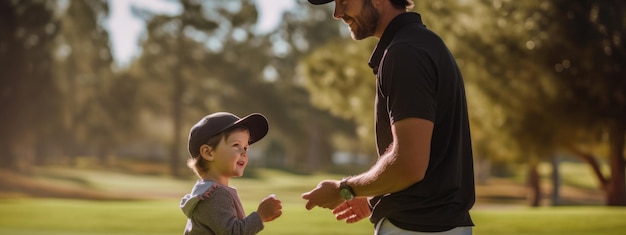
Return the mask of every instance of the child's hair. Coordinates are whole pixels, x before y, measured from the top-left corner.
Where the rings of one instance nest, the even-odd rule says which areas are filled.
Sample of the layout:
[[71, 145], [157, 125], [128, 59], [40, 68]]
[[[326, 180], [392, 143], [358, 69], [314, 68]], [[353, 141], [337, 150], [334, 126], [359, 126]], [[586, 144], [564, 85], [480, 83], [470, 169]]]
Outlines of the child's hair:
[[[201, 157], [201, 152], [198, 156], [194, 156], [187, 160], [187, 165], [198, 177], [202, 178], [209, 169], [209, 161]], [[212, 149], [216, 149], [219, 144], [221, 140], [227, 139], [233, 132], [240, 131], [249, 130], [243, 126], [236, 126], [236, 127], [223, 131], [209, 138], [205, 144], [209, 145]]]

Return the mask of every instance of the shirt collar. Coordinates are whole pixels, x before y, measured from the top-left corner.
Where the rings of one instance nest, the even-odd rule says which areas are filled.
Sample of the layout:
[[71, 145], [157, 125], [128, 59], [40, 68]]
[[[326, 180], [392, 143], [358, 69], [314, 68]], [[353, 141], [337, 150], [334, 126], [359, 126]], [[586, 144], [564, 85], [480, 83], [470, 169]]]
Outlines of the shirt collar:
[[420, 14], [413, 12], [407, 12], [401, 14], [397, 16], [390, 22], [385, 30], [382, 35], [380, 40], [377, 45], [370, 57], [368, 63], [369, 67], [373, 69], [374, 74], [377, 74], [379, 64], [382, 58], [385, 51], [391, 42], [398, 30], [404, 26], [411, 23], [417, 23], [423, 25]]

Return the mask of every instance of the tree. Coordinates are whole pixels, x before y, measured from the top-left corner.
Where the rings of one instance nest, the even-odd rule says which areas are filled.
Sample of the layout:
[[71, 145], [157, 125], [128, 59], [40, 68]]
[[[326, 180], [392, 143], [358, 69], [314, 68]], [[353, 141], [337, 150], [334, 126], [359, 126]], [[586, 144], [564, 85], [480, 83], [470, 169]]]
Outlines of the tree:
[[[618, 0], [598, 1], [574, 1], [554, 0], [541, 11], [539, 26], [542, 30], [540, 37], [534, 38], [538, 46], [537, 51], [545, 56], [542, 61], [545, 69], [551, 72], [559, 86], [562, 97], [558, 102], [558, 116], [581, 137], [566, 143], [564, 147], [590, 164], [600, 183], [600, 187], [606, 192], [606, 205], [626, 206], [626, 181], [624, 151], [626, 128], [626, 52], [626, 40], [626, 3]], [[607, 146], [608, 162], [610, 166], [610, 176], [603, 175], [599, 169], [598, 162], [593, 152], [581, 148], [580, 142], [596, 142], [587, 137], [600, 132], [608, 137], [599, 143]]]
[[201, 36], [212, 33], [219, 26], [214, 19], [209, 19], [201, 2], [181, 0], [182, 12], [178, 15], [171, 16], [167, 15], [154, 15], [148, 12], [135, 9], [136, 13], [147, 19], [147, 34], [142, 44], [143, 52], [138, 62], [139, 66], [145, 69], [143, 73], [144, 79], [148, 79], [142, 93], [154, 107], [163, 107], [171, 117], [173, 130], [170, 142], [170, 173], [176, 176], [180, 175], [181, 148], [183, 139], [183, 125], [186, 111], [185, 106], [190, 102], [188, 98], [193, 98], [195, 94], [189, 94], [190, 83], [205, 75], [199, 71], [204, 71], [202, 61], [206, 50], [202, 44], [193, 39], [193, 36]]
[[353, 145], [361, 146], [359, 151], [376, 157], [376, 145], [364, 143], [374, 143], [373, 97], [375, 97], [375, 80], [371, 70], [366, 64], [370, 51], [375, 46], [376, 40], [355, 43], [350, 39], [332, 41], [314, 52], [303, 61], [302, 70], [305, 86], [311, 94], [311, 102], [321, 108], [327, 109], [336, 116], [351, 120], [357, 124], [357, 133], [360, 140]]
[[0, 76], [0, 109], [4, 113], [0, 119], [0, 167], [13, 168], [20, 166], [20, 162], [33, 159], [41, 143], [52, 131], [51, 126], [60, 120], [54, 111], [59, 104], [59, 93], [51, 75], [53, 61], [52, 63], [53, 42], [59, 30], [59, 23], [55, 15], [56, 1], [1, 1], [0, 6]]
[[[332, 9], [328, 7], [312, 6], [305, 1], [300, 0], [297, 4], [302, 7], [294, 8], [283, 16], [284, 20], [270, 37], [274, 43], [276, 50], [269, 64], [279, 75], [274, 83], [287, 97], [297, 97], [297, 99], [289, 99], [285, 100], [288, 106], [284, 109], [291, 120], [299, 120], [299, 122], [291, 124], [293, 128], [299, 126], [309, 139], [303, 139], [298, 136], [286, 140], [291, 141], [308, 141], [287, 145], [307, 149], [307, 154], [297, 154], [298, 148], [289, 151], [295, 156], [291, 161], [296, 168], [303, 168], [311, 171], [326, 169], [332, 165], [331, 155], [337, 151], [349, 151], [362, 152], [361, 146], [349, 147], [355, 143], [346, 143], [337, 139], [358, 139], [355, 130], [358, 125], [355, 118], [340, 115], [323, 105], [319, 105], [319, 101], [328, 99], [311, 87], [310, 81], [320, 79], [307, 73], [311, 52], [323, 56], [328, 53], [327, 44], [339, 38], [347, 35], [342, 31], [339, 23], [332, 19]], [[342, 64], [334, 64], [326, 68], [332, 70]], [[286, 128], [287, 133], [296, 129]], [[332, 55], [338, 55], [337, 51], [331, 51]]]
[[[607, 194], [607, 205], [623, 205], [626, 197], [624, 193], [624, 158], [623, 153], [624, 139], [625, 101], [621, 97], [626, 93], [623, 73], [624, 61], [623, 38], [614, 36], [624, 33], [624, 4], [618, 1], [555, 1], [545, 2], [528, 2], [480, 1], [486, 7], [478, 9], [491, 18], [480, 22], [473, 32], [469, 32], [466, 48], [474, 48], [475, 67], [487, 69], [489, 75], [478, 80], [480, 89], [501, 107], [506, 109], [504, 134], [515, 140], [518, 149], [524, 149], [532, 172], [536, 162], [547, 158], [559, 149], [568, 149], [589, 162], [596, 172], [600, 172], [591, 153], [581, 150], [581, 143], [592, 143], [588, 137], [600, 132], [608, 132], [610, 151], [611, 178], [607, 179], [598, 174], [603, 188]], [[534, 190], [539, 190], [538, 181], [532, 181]], [[532, 204], [539, 204], [537, 199]]]
[[[119, 111], [120, 106], [115, 105], [114, 100], [121, 95], [129, 95], [120, 93], [116, 89], [120, 81], [112, 72], [113, 58], [111, 53], [108, 33], [101, 24], [102, 20], [108, 15], [108, 0], [77, 0], [69, 2], [62, 18], [62, 29], [56, 46], [60, 51], [57, 61], [56, 81], [60, 84], [64, 97], [63, 112], [64, 117], [63, 134], [59, 139], [65, 139], [64, 145], [64, 151], [69, 157], [71, 164], [75, 165], [78, 155], [96, 155], [102, 164], [106, 164], [106, 156], [112, 153], [114, 144], [120, 140], [119, 133], [126, 133], [117, 128], [124, 125], [117, 121], [123, 116], [132, 116], [132, 110]], [[127, 104], [132, 104], [130, 97], [125, 97]]]

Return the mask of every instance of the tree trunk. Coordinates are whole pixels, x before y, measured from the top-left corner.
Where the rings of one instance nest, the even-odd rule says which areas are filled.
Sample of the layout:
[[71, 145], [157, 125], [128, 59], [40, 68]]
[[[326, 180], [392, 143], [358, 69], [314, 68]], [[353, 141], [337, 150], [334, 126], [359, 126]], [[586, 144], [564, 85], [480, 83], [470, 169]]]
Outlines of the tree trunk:
[[173, 137], [170, 152], [170, 172], [172, 176], [180, 176], [180, 161], [182, 160], [179, 155], [179, 152], [181, 148], [182, 122], [183, 118], [183, 97], [185, 90], [185, 86], [183, 68], [182, 58], [185, 58], [184, 54], [183, 38], [185, 37], [183, 31], [185, 24], [184, 24], [178, 29], [177, 42], [178, 53], [179, 55], [173, 69], [173, 82], [174, 88], [172, 96], [172, 105]]
[[600, 189], [606, 193], [606, 186], [608, 183], [609, 179], [606, 178], [602, 172], [599, 164], [595, 157], [592, 154], [584, 152], [576, 147], [571, 146], [567, 148], [578, 157], [582, 159], [584, 161], [588, 163], [597, 179], [600, 186]]
[[[170, 155], [170, 171], [173, 176], [180, 176], [179, 168], [181, 159], [180, 160], [179, 154], [181, 138], [182, 124], [182, 114], [183, 110], [182, 105], [182, 96], [184, 92], [184, 85], [182, 79], [182, 73], [180, 72], [175, 75], [174, 81], [174, 93], [172, 102], [173, 126], [173, 134], [171, 150]], [[180, 68], [181, 64], [177, 64], [176, 66], [179, 66], [178, 71], [183, 70]]]
[[538, 163], [532, 162], [533, 163], [529, 163], [528, 176], [528, 200], [529, 206], [533, 207], [537, 207], [540, 206], [541, 198], [540, 176], [539, 174], [538, 167]]
[[12, 152], [12, 147], [9, 143], [9, 141], [0, 141], [0, 168], [9, 169], [16, 169], [17, 165], [17, 158], [13, 151]]
[[[85, 120], [79, 120], [78, 113], [81, 108], [79, 105], [78, 92], [80, 92], [78, 88], [77, 69], [75, 63], [66, 63], [66, 76], [68, 80], [68, 91], [70, 91], [67, 98], [68, 100], [67, 106], [69, 119], [67, 121], [67, 142], [65, 146], [65, 153], [67, 154], [70, 166], [74, 167], [78, 165], [77, 161], [78, 155], [77, 145], [78, 139], [78, 123]], [[69, 56], [73, 57], [72, 55]]]
[[488, 182], [491, 176], [491, 165], [489, 159], [477, 154], [473, 155], [475, 156], [479, 156], [475, 158], [475, 161], [476, 183], [480, 185], [486, 185]]
[[606, 205], [613, 206], [626, 206], [626, 172], [625, 174], [626, 163], [624, 159], [624, 143], [626, 139], [626, 123], [620, 123], [619, 120], [616, 124], [609, 128], [609, 151], [610, 177], [605, 177], [601, 172], [599, 164], [596, 159], [592, 154], [584, 152], [577, 148], [570, 146], [569, 150], [588, 163], [591, 167], [599, 182], [601, 188], [605, 193]]
[[320, 154], [321, 137], [320, 129], [316, 120], [314, 120], [308, 124], [308, 135], [309, 133], [308, 149], [306, 158], [307, 166], [306, 164], [307, 171], [315, 171], [319, 170], [321, 165], [324, 165], [321, 163]]
[[41, 128], [39, 128], [36, 132], [37, 134], [34, 146], [34, 158], [33, 165], [38, 166], [43, 166], [47, 165], [45, 138], [43, 137], [41, 132]]
[[560, 159], [558, 156], [553, 156], [552, 159], [552, 184], [553, 188], [552, 195], [552, 205], [555, 206], [560, 204], [560, 190], [561, 180], [559, 171]]
[[109, 153], [109, 148], [106, 147], [106, 145], [99, 145], [97, 151], [97, 160], [100, 166], [103, 167], [109, 167], [110, 165], [110, 163], [108, 159]]
[[609, 131], [609, 143], [610, 165], [611, 177], [607, 182], [605, 189], [607, 199], [606, 203], [610, 206], [626, 206], [626, 181], [624, 153], [624, 148], [626, 129], [626, 123], [622, 122], [618, 122]]

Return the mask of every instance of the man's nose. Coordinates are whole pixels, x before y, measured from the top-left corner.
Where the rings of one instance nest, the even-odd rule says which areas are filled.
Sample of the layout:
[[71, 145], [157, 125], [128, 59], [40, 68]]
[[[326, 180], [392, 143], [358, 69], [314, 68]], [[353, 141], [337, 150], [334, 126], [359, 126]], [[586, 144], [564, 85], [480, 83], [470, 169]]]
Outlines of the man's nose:
[[335, 0], [335, 9], [333, 15], [334, 18], [338, 20], [343, 18], [344, 14], [344, 10], [343, 7], [344, 7], [340, 2], [344, 0]]

